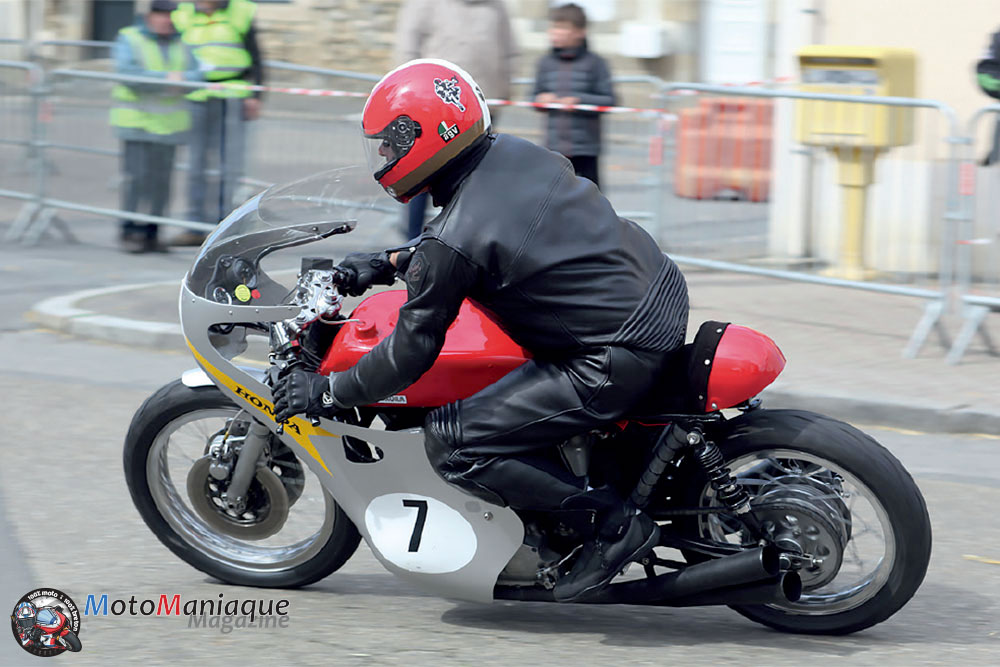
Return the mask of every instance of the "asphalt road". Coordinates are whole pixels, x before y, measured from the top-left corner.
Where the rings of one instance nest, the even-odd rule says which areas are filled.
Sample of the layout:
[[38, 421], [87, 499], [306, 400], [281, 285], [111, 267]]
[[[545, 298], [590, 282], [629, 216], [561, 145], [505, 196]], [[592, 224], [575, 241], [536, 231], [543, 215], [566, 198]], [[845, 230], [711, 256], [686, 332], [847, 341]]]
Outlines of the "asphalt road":
[[[169, 553], [147, 529], [132, 506], [121, 471], [121, 447], [130, 416], [148, 394], [194, 364], [185, 356], [68, 339], [36, 329], [0, 332], [0, 388], [8, 423], [1, 443], [0, 492], [5, 519], [0, 525], [4, 604], [12, 607], [16, 597], [36, 586], [51, 586], [67, 592], [83, 605], [87, 594], [157, 599], [161, 593], [189, 598], [248, 597], [290, 601], [288, 627], [222, 633], [217, 629], [188, 627], [184, 618], [85, 617], [81, 635], [85, 651], [63, 660], [80, 664], [180, 664], [219, 660], [256, 664], [269, 659], [291, 664], [683, 664], [738, 663], [787, 665], [847, 658], [855, 664], [985, 664], [1000, 651], [1000, 623], [995, 619], [1000, 588], [1000, 565], [967, 558], [1000, 559], [995, 516], [1000, 497], [1000, 474], [995, 465], [1000, 439], [982, 436], [947, 436], [868, 429], [908, 465], [926, 496], [934, 525], [934, 555], [926, 581], [912, 602], [892, 619], [867, 632], [843, 638], [814, 638], [783, 635], [758, 626], [723, 607], [679, 610], [617, 607], [586, 608], [512, 602], [483, 606], [440, 600], [404, 585], [383, 570], [364, 546], [342, 570], [307, 590], [263, 591], [226, 586], [208, 579]], [[35, 664], [10, 641], [0, 642], [0, 664]]]

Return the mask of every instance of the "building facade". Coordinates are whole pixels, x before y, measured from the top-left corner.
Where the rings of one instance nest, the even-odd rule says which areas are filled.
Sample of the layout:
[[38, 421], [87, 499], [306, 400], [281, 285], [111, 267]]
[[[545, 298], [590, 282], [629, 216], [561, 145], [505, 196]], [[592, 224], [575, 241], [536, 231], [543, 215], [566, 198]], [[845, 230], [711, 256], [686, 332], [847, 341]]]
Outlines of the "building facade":
[[[402, 0], [259, 0], [257, 25], [266, 58], [320, 67], [372, 73], [383, 72], [395, 65], [391, 59], [397, 12]], [[646, 74], [680, 81], [698, 76], [696, 52], [699, 12], [699, 0], [577, 0], [591, 15], [590, 46], [609, 60], [616, 74]], [[0, 0], [0, 38], [22, 38], [30, 33], [36, 39], [81, 39], [110, 40], [145, 4], [145, 0]], [[518, 65], [518, 75], [530, 77], [537, 56], [548, 48], [546, 31], [549, 0], [506, 0], [522, 56]], [[643, 49], [638, 58], [628, 52], [637, 47]], [[751, 0], [759, 4], [769, 4], [770, 0]]]

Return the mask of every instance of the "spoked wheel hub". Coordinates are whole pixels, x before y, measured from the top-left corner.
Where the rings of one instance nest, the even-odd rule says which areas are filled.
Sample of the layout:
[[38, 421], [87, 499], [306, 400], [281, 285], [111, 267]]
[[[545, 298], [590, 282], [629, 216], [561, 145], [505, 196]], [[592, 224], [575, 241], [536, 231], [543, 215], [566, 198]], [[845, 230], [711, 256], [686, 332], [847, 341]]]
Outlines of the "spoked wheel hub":
[[850, 538], [850, 512], [840, 497], [837, 489], [821, 480], [797, 476], [785, 476], [773, 480], [762, 487], [754, 502], [754, 511], [769, 539], [781, 550], [793, 556], [792, 567], [797, 568], [805, 590], [814, 590], [831, 582], [840, 570], [845, 548]]
[[281, 480], [270, 468], [258, 467], [243, 502], [236, 506], [226, 495], [227, 482], [218, 480], [209, 472], [213, 461], [212, 456], [204, 456], [195, 462], [187, 475], [187, 491], [192, 506], [200, 518], [216, 530], [230, 536], [245, 540], [263, 540], [279, 532], [287, 520], [290, 504], [288, 494]]

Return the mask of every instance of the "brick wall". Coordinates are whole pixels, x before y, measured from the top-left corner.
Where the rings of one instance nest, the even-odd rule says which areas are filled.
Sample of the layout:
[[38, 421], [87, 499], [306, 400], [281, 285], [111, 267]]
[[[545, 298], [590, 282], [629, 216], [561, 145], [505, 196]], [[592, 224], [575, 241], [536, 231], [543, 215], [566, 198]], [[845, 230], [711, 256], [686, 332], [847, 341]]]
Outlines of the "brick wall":
[[[287, 3], [260, 3], [257, 24], [267, 58], [321, 67], [371, 73], [382, 73], [393, 67], [392, 54], [397, 12], [402, 0], [293, 0]], [[656, 59], [642, 60], [617, 55], [619, 20], [641, 20], [649, 17], [649, 4], [634, 0], [617, 0], [615, 21], [591, 23], [590, 30], [592, 48], [608, 59], [615, 75], [646, 74], [670, 80], [690, 80], [696, 76], [696, 59], [691, 51], [698, 18], [698, 0], [665, 0], [655, 4], [659, 20], [672, 22], [681, 29], [686, 41], [680, 53]], [[522, 55], [517, 66], [517, 76], [532, 76], [537, 58], [547, 47], [546, 33], [549, 0], [506, 0]], [[622, 91], [625, 103], [639, 104], [646, 95], [637, 89]]]
[[260, 5], [257, 24], [263, 49], [267, 58], [327, 68], [376, 73], [384, 71], [390, 67], [396, 18], [400, 0], [296, 0], [290, 3], [266, 3]]

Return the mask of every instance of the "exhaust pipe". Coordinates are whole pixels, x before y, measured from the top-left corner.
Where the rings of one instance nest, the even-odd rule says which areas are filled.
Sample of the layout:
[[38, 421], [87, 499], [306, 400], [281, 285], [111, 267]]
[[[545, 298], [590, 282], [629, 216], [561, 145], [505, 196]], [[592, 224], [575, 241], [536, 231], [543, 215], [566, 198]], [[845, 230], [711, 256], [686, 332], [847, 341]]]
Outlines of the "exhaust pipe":
[[778, 549], [770, 545], [691, 565], [680, 571], [661, 575], [651, 579], [638, 580], [612, 585], [586, 601], [595, 603], [642, 604], [666, 604], [669, 600], [691, 597], [719, 589], [736, 587], [776, 579], [780, 570]]
[[[579, 602], [597, 604], [639, 604], [682, 607], [691, 606], [740, 604], [762, 604], [798, 600], [803, 589], [799, 575], [793, 572], [780, 573], [779, 549], [769, 545], [692, 565], [680, 571], [661, 575], [651, 579], [635, 580], [612, 585]], [[551, 591], [537, 588], [497, 586], [494, 592], [495, 599], [531, 601], [554, 601]]]
[[738, 605], [767, 604], [785, 602], [794, 602], [800, 599], [802, 591], [801, 577], [796, 572], [787, 572], [773, 580], [754, 584], [716, 589], [682, 598], [668, 599], [658, 603], [663, 606], [680, 607], [719, 605]]

